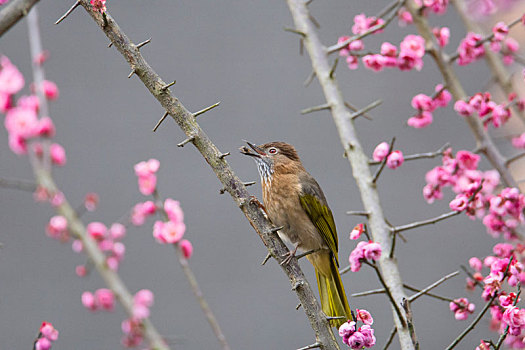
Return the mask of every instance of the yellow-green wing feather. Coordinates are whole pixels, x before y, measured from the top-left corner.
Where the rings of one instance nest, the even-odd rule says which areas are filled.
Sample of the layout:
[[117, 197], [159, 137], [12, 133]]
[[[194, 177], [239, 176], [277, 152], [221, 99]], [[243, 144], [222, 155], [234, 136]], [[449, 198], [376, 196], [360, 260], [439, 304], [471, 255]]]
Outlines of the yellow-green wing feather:
[[319, 200], [317, 196], [305, 193], [300, 195], [300, 202], [303, 208], [314, 225], [318, 230], [332, 253], [338, 266], [339, 266], [338, 259], [338, 241], [335, 223], [330, 208]]

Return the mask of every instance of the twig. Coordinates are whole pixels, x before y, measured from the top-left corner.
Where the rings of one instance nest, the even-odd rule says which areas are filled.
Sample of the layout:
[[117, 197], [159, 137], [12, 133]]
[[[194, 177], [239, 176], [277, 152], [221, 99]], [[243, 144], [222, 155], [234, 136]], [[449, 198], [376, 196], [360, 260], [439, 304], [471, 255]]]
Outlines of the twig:
[[409, 330], [410, 334], [412, 334], [413, 335], [412, 340], [414, 347], [415, 350], [419, 350], [419, 343], [415, 335], [414, 327], [413, 322], [413, 316], [411, 308], [411, 301], [405, 298], [402, 302], [403, 310], [404, 308], [407, 320], [407, 326]]
[[382, 100], [380, 99], [377, 100], [373, 102], [361, 109], [356, 111], [350, 115], [350, 119], [355, 119], [360, 116], [365, 116], [366, 113], [371, 110], [377, 107], [382, 104]]
[[457, 211], [450, 211], [452, 212], [445, 213], [433, 218], [412, 223], [395, 227], [392, 227], [391, 229], [393, 233], [397, 233], [423, 226], [431, 224], [434, 224], [438, 222], [457, 215], [461, 214], [463, 212]]
[[338, 64], [339, 58], [340, 57], [336, 57], [334, 61], [330, 70], [329, 75], [330, 79], [334, 79], [335, 70], [336, 70]]
[[80, 4], [80, 0], [77, 0], [65, 14], [57, 20], [54, 24], [57, 25], [61, 22], [73, 12]]
[[[399, 307], [388, 288], [379, 269], [375, 263], [371, 263], [365, 260], [365, 263], [372, 267], [376, 273], [376, 274], [388, 297], [398, 317], [400, 322], [403, 326], [403, 328], [407, 328], [407, 324], [405, 319]], [[404, 300], [407, 298], [403, 299]]]
[[[166, 84], [161, 87], [161, 90], [164, 91], [165, 91], [172, 86], [176, 84], [176, 80], [174, 80], [170, 83]], [[138, 49], [138, 44], [137, 47]]]
[[297, 34], [303, 37], [303, 39], [306, 35], [305, 33], [297, 30], [293, 28], [286, 27], [282, 29], [284, 29], [284, 31], [285, 31]]
[[[453, 302], [453, 299], [441, 296], [433, 293], [425, 292], [424, 295], [440, 300], [449, 302]], [[404, 284], [404, 288], [414, 292], [420, 292], [421, 290], [417, 288]]]
[[506, 159], [505, 164], [508, 166], [513, 162], [522, 158], [525, 156], [525, 152], [523, 152], [515, 155]]
[[[181, 142], [176, 145], [179, 147], [183, 147], [188, 143], [193, 142], [195, 140], [195, 136], [191, 136], [187, 138]], [[222, 153], [219, 153], [219, 157], [220, 155]]]
[[403, 0], [398, 0], [396, 4], [393, 8], [391, 13], [385, 20], [383, 24], [379, 24], [369, 28], [369, 29], [362, 33], [357, 35], [355, 35], [344, 41], [340, 43], [330, 46], [326, 49], [327, 55], [340, 50], [345, 47], [349, 44], [354, 41], [359, 40], [377, 31], [385, 28], [396, 16], [398, 11], [403, 5], [405, 1]]
[[304, 82], [304, 84], [303, 82], [304, 87], [308, 87], [315, 77], [315, 73], [313, 70], [308, 76]]
[[261, 263], [261, 266], [264, 266], [268, 260], [273, 256], [270, 255], [272, 254], [268, 252], [267, 254]]
[[[178, 125], [188, 137], [195, 137], [193, 144], [206, 160], [227, 191], [248, 220], [272, 255], [276, 257], [278, 263], [282, 262], [282, 257], [289, 251], [277, 235], [269, 233], [273, 227], [267, 216], [262, 205], [252, 198], [240, 179], [236, 176], [228, 164], [218, 159], [220, 152], [189, 112], [179, 100], [169, 94], [163, 93], [158, 87], [164, 82], [144, 59], [139, 50], [134, 47], [129, 39], [110, 15], [106, 14], [106, 24], [101, 14], [91, 10], [90, 0], [81, 0], [83, 7], [127, 61], [131, 67], [136, 67], [140, 73], [138, 76], [150, 92], [170, 114]], [[317, 339], [327, 349], [338, 349], [337, 341], [331, 330], [330, 325], [321, 309], [313, 291], [296, 261], [292, 259], [290, 263], [281, 267], [294, 287], [300, 281], [300, 286], [295, 291], [303, 307]]]
[[[243, 185], [246, 187], [256, 184], [256, 181], [252, 181], [248, 182], [243, 182]], [[219, 190], [219, 194], [223, 194], [227, 191], [226, 187], [224, 187]]]
[[0, 178], [0, 187], [14, 189], [22, 190], [23, 191], [34, 192], [37, 188], [36, 184], [33, 182], [25, 180], [13, 179], [8, 179]]
[[[447, 143], [446, 144], [436, 151], [423, 153], [415, 154], [404, 156], [405, 161], [421, 159], [428, 158], [434, 158], [439, 156], [443, 154], [450, 145], [451, 144]], [[381, 163], [378, 161], [370, 160], [369, 163], [371, 165], [376, 165]]]
[[484, 287], [484, 285], [474, 277], [470, 271], [469, 272], [465, 265], [460, 265], [461, 268], [468, 276], [476, 285], [483, 289]]
[[[498, 294], [495, 290], [494, 294], [481, 311], [468, 327], [445, 349], [450, 350], [454, 348], [470, 331], [474, 329], [474, 328], [484, 315], [491, 306], [494, 301], [498, 295]], [[503, 276], [503, 280], [506, 276], [513, 260], [514, 256], [511, 256], [506, 269]]]
[[[350, 103], [346, 101], [344, 101], [344, 105], [349, 109], [354, 112], [358, 112], [360, 110], [354, 106]], [[369, 120], [373, 120], [373, 118], [367, 114], [365, 113], [364, 112], [363, 117]]]
[[397, 328], [394, 326], [391, 331], [387, 340], [383, 348], [383, 350], [387, 350], [388, 348], [391, 344], [397, 332]]
[[194, 113], [193, 114], [194, 117], [196, 117], [220, 105], [221, 102], [220, 101], [216, 103], [201, 110]]
[[371, 214], [367, 211], [347, 211], [346, 213], [347, 215], [362, 216], [368, 217]]
[[298, 349], [296, 350], [307, 350], [316, 348], [320, 348], [322, 347], [322, 343], [318, 342], [314, 343]]
[[311, 107], [301, 110], [301, 112], [300, 112], [302, 115], [318, 111], [330, 109], [331, 107], [330, 105], [325, 103], [320, 105]]
[[[153, 38], [150, 38], [136, 45], [137, 49], [139, 49], [145, 45], [150, 43], [152, 39]], [[173, 85], [175, 82], [174, 80]]]
[[408, 301], [411, 302], [415, 300], [421, 296], [440, 285], [440, 284], [453, 277], [459, 274], [459, 270], [449, 274], [440, 279], [422, 290], [408, 298]]
[[8, 4], [4, 5], [3, 8], [0, 12], [0, 37], [6, 32], [21, 19], [27, 15], [32, 7], [39, 1], [37, 0], [11, 0]]
[[390, 143], [388, 152], [387, 157], [386, 155], [382, 161], [381, 160], [380, 166], [376, 171], [372, 178], [372, 179], [371, 183], [374, 184], [376, 183], [378, 178], [385, 166], [388, 158], [392, 152], [393, 150], [393, 146], [395, 142], [395, 137], [393, 137]]
[[379, 288], [381, 289], [377, 289], [361, 292], [352, 294], [351, 296], [354, 297], [360, 297], [365, 296], [378, 294], [382, 294], [386, 292], [384, 288]]
[[346, 273], [351, 270], [351, 266], [350, 265], [346, 266], [346, 267], [339, 270], [340, 275], [342, 275]]

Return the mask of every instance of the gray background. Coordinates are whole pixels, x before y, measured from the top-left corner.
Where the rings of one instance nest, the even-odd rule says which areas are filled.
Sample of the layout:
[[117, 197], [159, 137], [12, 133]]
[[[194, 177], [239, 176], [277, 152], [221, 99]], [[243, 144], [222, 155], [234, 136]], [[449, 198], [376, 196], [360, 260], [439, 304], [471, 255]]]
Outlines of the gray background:
[[[182, 149], [175, 147], [185, 136], [170, 119], [155, 134], [150, 131], [164, 111], [136, 77], [126, 78], [130, 69], [115, 48], [107, 49], [107, 38], [80, 7], [59, 26], [52, 25], [73, 2], [43, 0], [39, 6], [43, 44], [52, 55], [45, 67], [48, 79], [55, 81], [60, 89], [60, 100], [51, 103], [51, 114], [57, 126], [57, 141], [65, 146], [69, 163], [55, 172], [57, 182], [73, 205], [80, 204], [87, 191], [100, 193], [100, 209], [84, 216], [85, 222], [101, 221], [109, 225], [123, 216], [136, 202], [146, 200], [138, 191], [132, 165], [152, 157], [160, 159], [159, 188], [161, 195], [179, 200], [185, 212], [188, 239], [192, 241], [196, 252], [190, 263], [233, 349], [294, 349], [315, 342], [303, 310], [295, 311], [297, 300], [285, 276], [272, 260], [264, 268], [259, 265], [267, 250], [231, 199], [218, 193], [221, 186], [201, 156], [191, 145]], [[338, 226], [340, 242], [340, 259], [344, 265], [356, 242], [348, 240], [349, 230], [361, 220], [344, 214], [348, 210], [361, 210], [359, 195], [328, 111], [301, 116], [300, 109], [325, 102], [316, 80], [307, 89], [301, 85], [311, 70], [308, 56], [299, 56], [297, 35], [284, 32], [282, 28], [293, 24], [285, 1], [107, 1], [110, 13], [135, 43], [154, 38], [141, 52], [165, 81], [178, 80], [172, 91], [193, 112], [221, 100], [221, 106], [198, 120], [219, 149], [233, 153], [227, 160], [242, 180], [259, 180], [255, 165], [236, 151], [244, 138], [259, 143], [283, 139], [296, 146], [308, 171], [317, 178], [328, 198]], [[3, 188], [0, 193], [0, 340], [0, 349], [29, 349], [43, 319], [52, 322], [61, 333], [54, 349], [119, 349], [120, 323], [126, 316], [119, 306], [114, 313], [89, 313], [80, 303], [81, 292], [105, 287], [95, 272], [83, 280], [75, 276], [74, 267], [86, 260], [67, 245], [47, 238], [44, 228], [53, 211], [48, 205], [34, 203], [31, 194]], [[409, 100], [418, 92], [430, 94], [441, 80], [433, 62], [426, 56], [423, 72], [349, 70], [341, 63], [336, 75], [347, 100], [361, 108], [379, 97], [384, 104], [373, 111], [374, 121], [359, 119], [356, 124], [365, 148], [370, 154], [377, 143], [397, 137], [396, 147], [406, 154], [433, 151], [450, 141], [455, 149], [474, 149], [475, 143], [465, 124], [450, 107], [436, 111], [434, 125], [419, 131], [405, 126], [413, 112]], [[211, 349], [220, 348], [195, 301], [171, 248], [155, 243], [151, 233], [152, 220], [140, 228], [130, 228], [125, 239], [127, 252], [119, 273], [132, 292], [148, 287], [156, 293], [151, 320], [176, 349]], [[408, 244], [398, 244], [397, 255], [404, 282], [421, 288], [464, 265], [471, 256], [486, 256], [494, 243], [480, 223], [461, 216], [440, 224], [407, 232]], [[378, 182], [387, 219], [397, 225], [448, 212], [447, 200], [428, 206], [421, 195], [426, 171], [440, 163], [438, 159], [409, 162], [396, 171], [386, 170]], [[456, 321], [446, 302], [422, 298], [413, 305], [417, 333], [425, 349], [444, 348], [468, 323]], [[322, 26], [320, 33], [325, 44], [335, 43], [338, 36], [350, 32], [353, 16], [362, 12], [373, 15], [387, 3], [382, 1], [326, 1], [315, 1], [310, 9]], [[0, 52], [8, 56], [31, 82], [29, 50], [25, 20], [19, 23], [0, 39]], [[352, 307], [368, 309], [374, 314], [378, 348], [385, 343], [392, 325], [392, 314], [385, 296], [350, 299]], [[14, 155], [7, 147], [7, 132], [0, 128], [0, 177], [32, 179], [28, 159]], [[457, 70], [469, 94], [480, 90], [489, 78], [483, 61]], [[343, 276], [348, 294], [380, 287], [370, 268]], [[376, 51], [385, 39], [397, 45], [414, 27], [400, 28], [394, 22], [388, 32], [366, 40], [367, 48]], [[468, 296], [481, 309], [480, 295], [464, 291], [464, 274], [436, 290], [449, 297]], [[431, 22], [452, 27], [451, 52], [465, 34], [452, 10], [445, 16], [432, 16]], [[497, 337], [487, 331], [488, 320], [483, 322], [461, 347], [472, 349], [481, 338]], [[311, 264], [301, 261], [303, 267], [315, 287]], [[259, 183], [249, 190], [260, 197]], [[391, 349], [400, 348], [396, 339]]]

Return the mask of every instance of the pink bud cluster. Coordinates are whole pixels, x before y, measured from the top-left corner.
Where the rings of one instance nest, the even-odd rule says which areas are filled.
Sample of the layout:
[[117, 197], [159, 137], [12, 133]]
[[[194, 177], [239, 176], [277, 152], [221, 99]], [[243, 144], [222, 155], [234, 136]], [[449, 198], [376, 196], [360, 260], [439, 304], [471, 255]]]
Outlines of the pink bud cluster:
[[451, 187], [457, 196], [448, 204], [452, 210], [464, 212], [473, 219], [477, 217], [481, 219], [483, 223], [487, 228], [488, 233], [495, 237], [503, 234], [506, 239], [513, 239], [515, 235], [515, 230], [517, 226], [525, 221], [522, 211], [525, 207], [525, 197], [515, 188], [503, 188], [499, 194], [493, 192], [499, 184], [499, 175], [495, 170], [481, 171], [477, 169], [480, 156], [467, 151], [458, 151], [455, 158], [450, 148], [443, 153], [443, 165], [434, 168], [425, 174], [427, 184], [423, 189], [423, 194], [427, 202], [431, 203], [436, 199], [443, 199], [443, 187]]
[[92, 293], [88, 291], [84, 292], [81, 297], [82, 303], [84, 307], [93, 312], [101, 310], [108, 311], [113, 311], [115, 304], [115, 298], [113, 292], [110, 290], [105, 288], [101, 288]]
[[490, 123], [496, 128], [500, 127], [511, 117], [511, 113], [509, 107], [502, 104], [498, 104], [491, 99], [491, 94], [487, 92], [483, 93], [476, 93], [474, 96], [470, 97], [468, 101], [460, 100], [456, 101], [454, 108], [457, 113], [461, 116], [468, 117], [472, 116], [476, 111], [479, 117], [482, 121], [485, 128], [487, 128]]
[[153, 194], [156, 189], [157, 180], [156, 173], [160, 166], [160, 162], [156, 159], [150, 159], [147, 161], [143, 161], [139, 163], [134, 166], [135, 173], [138, 178], [138, 183], [140, 192], [144, 195], [149, 195]]
[[397, 150], [390, 152], [390, 147], [388, 143], [384, 142], [378, 144], [374, 150], [373, 155], [373, 160], [380, 162], [387, 158], [386, 163], [387, 166], [392, 169], [395, 169], [401, 166], [404, 162], [404, 157], [401, 151]]
[[149, 317], [150, 313], [149, 308], [154, 304], [154, 295], [150, 290], [144, 289], [139, 291], [134, 295], [133, 304], [133, 316], [123, 321], [121, 327], [124, 334], [121, 341], [122, 345], [129, 348], [138, 346], [143, 342], [143, 328], [142, 323], [144, 319]]
[[[22, 90], [25, 84], [25, 80], [16, 66], [12, 64], [6, 56], [0, 56], [0, 112], [7, 114], [3, 124], [8, 132], [9, 137], [8, 141], [10, 149], [16, 154], [20, 155], [27, 154], [28, 150], [28, 142], [40, 138], [51, 138], [55, 136], [55, 127], [52, 121], [48, 116], [38, 117], [39, 107], [40, 109], [38, 97], [34, 94], [29, 96], [22, 96], [15, 102], [15, 95]], [[61, 166], [66, 163], [66, 156], [63, 147], [53, 142], [49, 151], [52, 163], [56, 165]], [[50, 100], [58, 98], [59, 91], [55, 84], [50, 81], [43, 81], [41, 88], [45, 97]], [[41, 144], [36, 141], [32, 143], [32, 148], [37, 157], [42, 157], [43, 153], [43, 148]]]
[[354, 321], [347, 321], [339, 327], [339, 334], [342, 339], [344, 344], [348, 345], [351, 349], [360, 349], [373, 347], [376, 343], [376, 339], [374, 335], [374, 329], [370, 327], [373, 323], [373, 319], [370, 313], [366, 310], [362, 310], [356, 309], [356, 315], [357, 321], [361, 321], [363, 325], [357, 329], [357, 323]]
[[469, 302], [467, 298], [460, 298], [454, 300], [450, 302], [449, 306], [451, 311], [453, 312], [456, 319], [457, 320], [465, 320], [467, 319], [469, 315], [473, 313], [475, 309], [475, 305]]
[[106, 0], [91, 0], [90, 3], [92, 5], [93, 11], [103, 13], [105, 13], [106, 9]]
[[43, 322], [40, 328], [38, 337], [34, 345], [34, 350], [49, 350], [52, 346], [52, 342], [55, 342], [58, 338], [59, 333], [50, 322]]
[[154, 201], [148, 201], [142, 202], [136, 204], [133, 208], [131, 214], [131, 223], [135, 226], [140, 226], [144, 224], [147, 217], [151, 216], [155, 214], [157, 210]]
[[413, 97], [411, 104], [413, 108], [417, 110], [417, 114], [414, 116], [408, 119], [407, 124], [415, 128], [423, 128], [429, 125], [433, 122], [433, 117], [432, 112], [439, 107], [446, 107], [451, 99], [451, 94], [439, 83], [435, 88], [436, 93], [435, 96], [428, 96], [424, 94], [419, 94]]
[[64, 216], [58, 215], [52, 217], [48, 223], [46, 229], [46, 234], [50, 237], [58, 240], [62, 242], [68, 241], [70, 237], [68, 230], [68, 225], [67, 220]]
[[[514, 62], [514, 58], [513, 54], [519, 50], [519, 43], [514, 39], [507, 36], [509, 29], [507, 25], [503, 22], [498, 22], [492, 29], [492, 37], [490, 40], [490, 49], [494, 52], [501, 52], [503, 55], [503, 62], [508, 65]], [[477, 60], [485, 55], [485, 48], [483, 44], [484, 38], [479, 34], [469, 32], [463, 40], [461, 41], [457, 51], [458, 53], [458, 65], [467, 65]]]
[[[403, 71], [414, 69], [420, 70], [423, 66], [423, 62], [422, 58], [425, 53], [425, 41], [421, 36], [415, 35], [407, 35], [401, 43], [399, 49], [394, 45], [388, 42], [384, 42], [381, 46], [380, 54], [367, 54], [362, 57], [362, 61], [365, 67], [377, 72], [385, 68], [397, 68]], [[349, 69], [358, 69], [358, 58], [360, 55], [360, 51], [364, 49], [364, 43], [360, 40], [356, 40], [351, 42], [344, 48], [340, 50], [339, 54], [345, 58]], [[338, 42], [341, 43], [349, 39], [346, 35], [339, 38]]]
[[351, 271], [356, 272], [360, 270], [363, 261], [371, 260], [374, 261], [379, 260], [381, 255], [382, 251], [380, 244], [371, 240], [367, 242], [363, 241], [359, 242], [354, 250], [350, 254], [349, 259], [350, 267]]
[[363, 223], [359, 223], [361, 224], [356, 225], [350, 233], [350, 234], [349, 238], [352, 240], [356, 240], [360, 238], [361, 234], [364, 232], [365, 228]]

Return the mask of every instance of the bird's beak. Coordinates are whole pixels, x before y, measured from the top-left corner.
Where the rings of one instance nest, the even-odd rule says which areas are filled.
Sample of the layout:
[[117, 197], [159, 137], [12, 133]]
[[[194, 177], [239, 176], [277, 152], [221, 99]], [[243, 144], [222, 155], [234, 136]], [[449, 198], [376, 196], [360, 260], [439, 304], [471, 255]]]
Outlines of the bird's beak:
[[248, 147], [244, 146], [243, 145], [240, 149], [240, 151], [242, 154], [254, 157], [261, 158], [262, 156], [266, 156], [265, 152], [259, 147], [245, 140], [244, 140], [252, 150], [256, 152], [257, 153], [252, 153], [250, 149]]

